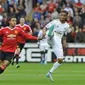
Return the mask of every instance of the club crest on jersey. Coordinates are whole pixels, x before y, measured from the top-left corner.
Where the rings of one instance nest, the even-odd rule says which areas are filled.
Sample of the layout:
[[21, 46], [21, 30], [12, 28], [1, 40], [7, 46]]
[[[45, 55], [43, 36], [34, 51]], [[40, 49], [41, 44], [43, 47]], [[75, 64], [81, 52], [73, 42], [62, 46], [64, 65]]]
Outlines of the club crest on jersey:
[[10, 34], [6, 36], [9, 38], [15, 38], [17, 36], [13, 34]]
[[26, 30], [26, 28], [23, 29]]
[[19, 33], [17, 32], [19, 31], [15, 30], [15, 34]]

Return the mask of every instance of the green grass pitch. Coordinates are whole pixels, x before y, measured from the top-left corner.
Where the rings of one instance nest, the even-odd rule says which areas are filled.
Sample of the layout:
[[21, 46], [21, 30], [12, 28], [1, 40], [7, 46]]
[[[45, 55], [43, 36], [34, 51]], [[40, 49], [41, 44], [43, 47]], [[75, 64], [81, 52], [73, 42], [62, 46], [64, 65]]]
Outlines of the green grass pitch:
[[43, 65], [39, 63], [20, 63], [20, 65], [21, 67], [17, 69], [15, 68], [15, 64], [14, 66], [10, 65], [5, 71], [4, 73], [0, 75], [0, 85], [85, 85], [85, 63], [63, 63], [56, 71], [55, 70], [53, 74], [54, 82], [51, 82], [46, 76], [46, 74], [51, 67], [52, 67], [53, 63], [48, 63], [47, 65]]

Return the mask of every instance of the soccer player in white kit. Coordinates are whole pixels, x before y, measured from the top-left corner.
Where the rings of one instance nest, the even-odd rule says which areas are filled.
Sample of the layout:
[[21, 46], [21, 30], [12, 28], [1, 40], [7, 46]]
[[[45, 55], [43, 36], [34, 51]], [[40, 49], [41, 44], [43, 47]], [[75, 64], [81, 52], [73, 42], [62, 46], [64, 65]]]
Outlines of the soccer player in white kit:
[[[39, 42], [40, 53], [41, 53], [41, 61], [40, 62], [41, 64], [47, 64], [47, 52], [48, 52], [49, 46], [47, 42], [47, 36], [45, 35], [45, 36], [43, 36], [43, 32], [42, 32], [43, 30], [40, 30], [38, 34], [38, 38], [42, 38]], [[43, 38], [42, 37], [43, 37]]]
[[62, 35], [66, 34], [71, 31], [70, 25], [66, 22], [68, 13], [66, 11], [62, 11], [60, 14], [60, 15], [59, 19], [54, 20], [47, 24], [44, 28], [43, 27], [44, 34], [47, 28], [48, 32], [47, 34], [48, 38], [48, 42], [51, 43], [53, 50], [53, 51], [55, 54], [57, 58], [57, 60], [53, 65], [51, 69], [50, 69], [46, 75], [51, 81], [53, 81], [52, 74], [54, 71], [56, 69], [60, 66], [63, 61], [63, 51], [62, 42], [61, 43], [62, 39], [63, 36], [64, 43], [63, 43], [65, 47], [66, 45], [66, 37]]

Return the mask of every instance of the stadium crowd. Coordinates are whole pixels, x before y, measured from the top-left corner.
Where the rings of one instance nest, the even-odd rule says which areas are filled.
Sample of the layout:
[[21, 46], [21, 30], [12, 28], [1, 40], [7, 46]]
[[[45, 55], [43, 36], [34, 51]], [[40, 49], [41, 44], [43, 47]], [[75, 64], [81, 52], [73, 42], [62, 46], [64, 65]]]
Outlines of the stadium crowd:
[[[49, 22], [54, 19], [58, 19], [59, 17], [60, 12], [64, 10], [66, 10], [68, 13], [68, 17], [67, 21], [68, 23], [73, 25], [73, 29], [72, 32], [67, 34], [67, 42], [76, 43], [84, 43], [85, 41], [85, 0], [31, 0], [36, 3], [35, 4], [33, 7], [32, 21], [26, 21], [26, 23], [30, 25], [32, 29], [34, 37], [35, 36], [37, 36], [39, 31]], [[27, 15], [25, 9], [26, 8], [25, 5], [25, 0], [0, 0], [0, 26], [3, 27], [1, 26], [6, 26], [8, 25], [9, 17], [13, 16], [14, 15], [16, 16], [17, 20], [18, 23], [20, 18], [22, 16], [24, 16], [26, 20]]]
[[8, 26], [9, 22], [8, 22], [10, 17], [12, 16], [16, 16], [16, 17], [19, 23], [19, 20], [22, 15], [23, 16], [25, 17], [26, 16], [25, 7], [25, 0], [0, 0], [0, 24], [1, 28], [3, 25], [3, 27]]
[[44, 25], [54, 19], [60, 18], [59, 17], [59, 13], [64, 10], [66, 10], [68, 13], [68, 17], [67, 21], [69, 24], [73, 24], [73, 28], [72, 32], [67, 34], [67, 42], [71, 42], [71, 43], [73, 42], [78, 43], [85, 42], [85, 4], [84, 0], [37, 0], [36, 6], [34, 7], [33, 12], [32, 19], [33, 17], [32, 23], [31, 21], [32, 29], [35, 31], [37, 31], [33, 33], [35, 34], [33, 35], [37, 35], [37, 33], [41, 28], [43, 28]]

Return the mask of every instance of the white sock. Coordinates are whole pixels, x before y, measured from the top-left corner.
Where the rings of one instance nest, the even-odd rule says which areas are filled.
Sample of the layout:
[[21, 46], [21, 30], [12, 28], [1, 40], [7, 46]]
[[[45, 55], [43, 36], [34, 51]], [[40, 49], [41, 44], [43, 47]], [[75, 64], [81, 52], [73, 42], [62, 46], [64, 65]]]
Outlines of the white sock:
[[53, 65], [53, 66], [50, 70], [51, 73], [53, 73], [55, 69], [56, 69], [62, 64], [60, 64], [57, 62], [56, 61]]
[[45, 64], [47, 64], [47, 52], [45, 55]]

